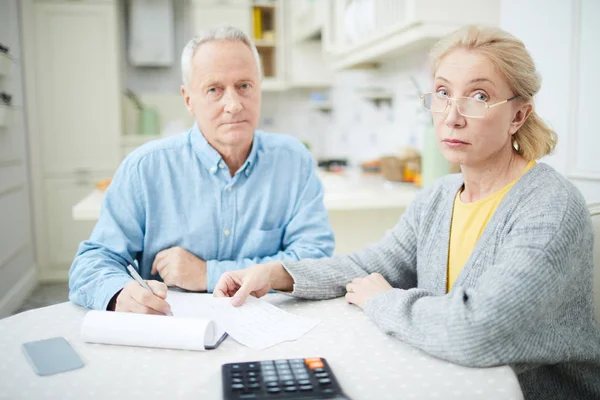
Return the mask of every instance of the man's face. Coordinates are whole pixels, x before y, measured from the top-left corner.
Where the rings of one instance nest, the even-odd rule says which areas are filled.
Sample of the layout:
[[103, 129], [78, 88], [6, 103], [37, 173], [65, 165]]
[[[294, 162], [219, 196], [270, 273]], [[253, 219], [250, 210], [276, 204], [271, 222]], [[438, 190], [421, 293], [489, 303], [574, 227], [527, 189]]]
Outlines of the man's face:
[[185, 100], [188, 110], [195, 118], [201, 131], [209, 142], [215, 147], [241, 147], [249, 145], [252, 141], [254, 132], [258, 124], [261, 104], [260, 78], [255, 59], [251, 50], [243, 42], [220, 40], [201, 44], [197, 49], [192, 60], [191, 77], [187, 87], [182, 86], [181, 90]]

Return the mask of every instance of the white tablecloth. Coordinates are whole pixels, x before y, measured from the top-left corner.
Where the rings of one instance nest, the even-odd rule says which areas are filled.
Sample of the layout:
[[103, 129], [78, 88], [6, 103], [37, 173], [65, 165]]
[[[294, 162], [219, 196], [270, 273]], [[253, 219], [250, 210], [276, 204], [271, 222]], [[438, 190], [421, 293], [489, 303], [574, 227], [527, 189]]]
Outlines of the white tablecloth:
[[[343, 298], [333, 300], [314, 302], [294, 299], [284, 295], [272, 294], [265, 297], [272, 303], [290, 312], [320, 320], [320, 325], [295, 342], [287, 342], [262, 351], [246, 348], [228, 337], [217, 350], [203, 352], [127, 347], [84, 343], [80, 336], [81, 323], [86, 310], [70, 303], [66, 303], [26, 312], [0, 320], [0, 399], [162, 399], [221, 399], [221, 363], [283, 358], [326, 357], [346, 394], [353, 399], [487, 399], [523, 399], [515, 375], [509, 367], [470, 369], [436, 359], [382, 333], [357, 307], [346, 304]], [[86, 365], [82, 369], [45, 377], [36, 376], [21, 351], [22, 342], [64, 336], [80, 355]]]

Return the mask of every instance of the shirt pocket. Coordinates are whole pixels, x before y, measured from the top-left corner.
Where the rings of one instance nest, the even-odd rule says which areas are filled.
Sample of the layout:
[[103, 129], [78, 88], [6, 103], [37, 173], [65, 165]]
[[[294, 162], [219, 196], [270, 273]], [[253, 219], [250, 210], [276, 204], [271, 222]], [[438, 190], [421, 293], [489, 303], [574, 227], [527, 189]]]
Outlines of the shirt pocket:
[[280, 228], [267, 230], [254, 229], [249, 231], [247, 236], [241, 240], [243, 241], [239, 255], [239, 258], [246, 258], [265, 257], [272, 256], [279, 252], [282, 248], [282, 243], [284, 228]]

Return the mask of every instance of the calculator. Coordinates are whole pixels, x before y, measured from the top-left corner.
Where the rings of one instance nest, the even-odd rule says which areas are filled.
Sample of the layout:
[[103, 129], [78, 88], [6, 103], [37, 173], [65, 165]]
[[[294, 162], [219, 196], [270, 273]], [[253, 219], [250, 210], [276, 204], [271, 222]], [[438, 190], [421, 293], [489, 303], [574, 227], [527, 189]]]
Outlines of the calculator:
[[324, 358], [298, 358], [222, 364], [223, 399], [227, 400], [258, 399], [348, 399], [343, 393], [336, 379], [327, 362]]

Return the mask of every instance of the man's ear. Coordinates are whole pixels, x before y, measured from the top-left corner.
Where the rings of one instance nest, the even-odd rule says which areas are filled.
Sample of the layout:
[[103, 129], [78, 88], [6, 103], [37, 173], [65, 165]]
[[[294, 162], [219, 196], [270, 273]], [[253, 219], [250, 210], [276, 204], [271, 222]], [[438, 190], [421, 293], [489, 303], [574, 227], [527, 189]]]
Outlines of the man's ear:
[[533, 106], [529, 103], [523, 105], [517, 109], [510, 126], [510, 130], [509, 131], [511, 135], [517, 132], [520, 127], [524, 124], [527, 119], [531, 114], [533, 110]]
[[185, 105], [189, 113], [193, 116], [193, 108], [191, 102], [191, 98], [185, 86], [186, 85], [181, 85], [180, 90], [181, 93], [184, 99]]

